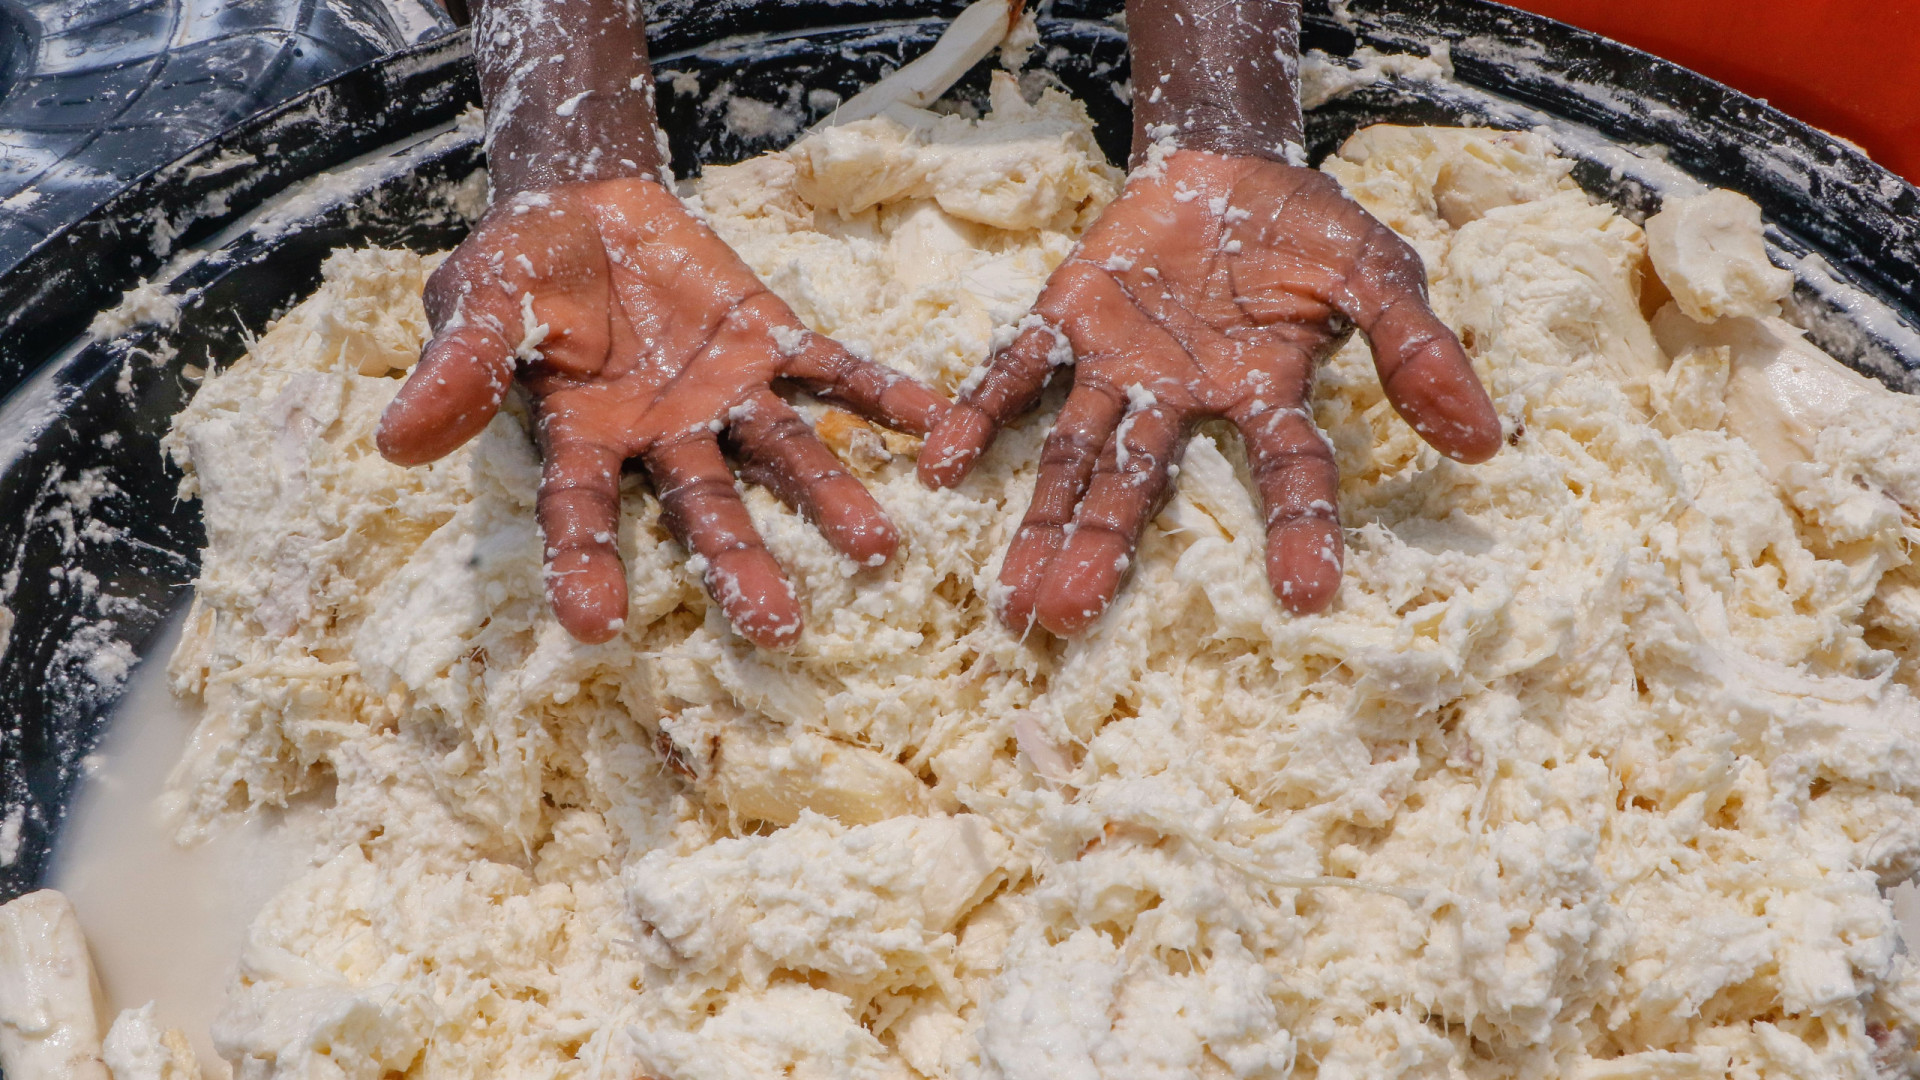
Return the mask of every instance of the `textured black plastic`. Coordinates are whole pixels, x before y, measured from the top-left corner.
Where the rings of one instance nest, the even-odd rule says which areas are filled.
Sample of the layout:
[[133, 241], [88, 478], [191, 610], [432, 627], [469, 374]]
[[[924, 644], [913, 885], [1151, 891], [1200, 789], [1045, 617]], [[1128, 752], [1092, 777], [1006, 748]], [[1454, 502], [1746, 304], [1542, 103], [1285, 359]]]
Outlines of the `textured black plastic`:
[[[239, 126], [123, 191], [0, 278], [0, 592], [19, 619], [0, 663], [0, 812], [24, 811], [20, 857], [0, 870], [0, 900], [39, 882], [81, 759], [92, 749], [122, 682], [103, 639], [140, 651], [189, 588], [201, 535], [196, 507], [174, 502], [175, 473], [161, 462], [156, 443], [193, 388], [185, 369], [219, 367], [244, 350], [243, 330], [257, 331], [317, 283], [320, 260], [341, 244], [448, 247], [465, 229], [439, 192], [481, 163], [471, 137], [395, 149], [445, 127], [476, 98], [464, 37], [451, 38], [365, 67]], [[1692, 73], [1557, 24], [1473, 0], [1354, 0], [1349, 22], [1309, 4], [1306, 44], [1343, 57], [1362, 45], [1416, 53], [1445, 40], [1466, 91], [1408, 81], [1367, 86], [1310, 114], [1308, 135], [1317, 154], [1368, 122], [1521, 124], [1523, 105], [1625, 142], [1667, 145], [1675, 165], [1758, 198], [1789, 244], [1819, 253], [1909, 318], [1920, 284], [1914, 190], [1831, 139]], [[958, 4], [865, 0], [679, 0], [656, 7], [653, 32], [662, 114], [680, 170], [736, 158], [787, 141], [791, 130], [729, 128], [727, 99], [743, 94], [787, 113], [792, 131], [824, 114], [833, 102], [813, 89], [845, 95], [931, 42]], [[1124, 33], [1109, 19], [1119, 0], [1061, 0], [1043, 9], [1041, 57], [1094, 112], [1107, 153], [1123, 156], [1128, 128]], [[289, 232], [240, 233], [243, 216], [321, 171], [405, 153], [409, 167]], [[104, 344], [81, 339], [86, 323], [185, 244], [217, 248], [167, 286], [188, 302], [176, 329], [143, 328]], [[1590, 161], [1576, 173], [1592, 192], [1641, 213], [1658, 201], [1631, 178]], [[963, 84], [962, 97], [978, 97], [988, 77], [984, 67]], [[1818, 173], [1802, 184], [1797, 162]]]
[[397, 25], [381, 0], [0, 0], [0, 204], [0, 273], [14, 265], [34, 244], [95, 208], [134, 179], [220, 133], [252, 113], [414, 42], [422, 27]]

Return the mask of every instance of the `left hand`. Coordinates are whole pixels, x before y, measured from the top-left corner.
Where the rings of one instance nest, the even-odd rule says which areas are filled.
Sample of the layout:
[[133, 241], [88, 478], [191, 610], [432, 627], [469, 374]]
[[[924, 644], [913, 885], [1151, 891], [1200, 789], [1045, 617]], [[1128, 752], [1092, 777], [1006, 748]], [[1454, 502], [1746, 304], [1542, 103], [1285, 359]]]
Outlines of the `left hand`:
[[1171, 494], [1175, 466], [1195, 424], [1215, 416], [1231, 420], [1243, 438], [1265, 513], [1268, 576], [1281, 602], [1294, 613], [1319, 612], [1331, 602], [1341, 575], [1342, 542], [1337, 513], [1338, 477], [1329, 444], [1312, 420], [1308, 400], [1314, 366], [1356, 326], [1367, 335], [1387, 398], [1428, 442], [1455, 460], [1474, 464], [1493, 456], [1501, 442], [1500, 421], [1457, 339], [1427, 304], [1424, 268], [1415, 251], [1317, 171], [1256, 157], [1176, 149], [1155, 174], [1140, 169], [1049, 282], [1034, 309], [1046, 325], [1030, 328], [993, 358], [984, 378], [940, 422], [923, 447], [918, 470], [924, 482], [945, 488], [964, 480], [1001, 426], [1032, 407], [1070, 344], [1074, 384], [1044, 448], [1035, 494], [1000, 571], [1008, 594], [1000, 616], [1017, 629], [1037, 622], [1061, 636], [1082, 632], [1111, 604], [1147, 523]]

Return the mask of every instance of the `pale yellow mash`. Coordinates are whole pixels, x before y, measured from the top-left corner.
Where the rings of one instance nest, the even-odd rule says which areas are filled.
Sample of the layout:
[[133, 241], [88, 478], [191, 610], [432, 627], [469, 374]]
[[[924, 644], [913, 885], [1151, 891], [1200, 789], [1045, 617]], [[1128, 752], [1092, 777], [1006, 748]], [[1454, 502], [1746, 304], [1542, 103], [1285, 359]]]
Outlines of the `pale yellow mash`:
[[[188, 837], [253, 805], [330, 798], [323, 856], [258, 916], [216, 1040], [244, 1077], [913, 1078], [1829, 1078], [1914, 1076], [1920, 978], [1880, 890], [1920, 867], [1920, 528], [1920, 404], [1849, 373], [1776, 317], [1789, 277], [1768, 266], [1753, 205], [1730, 192], [1677, 201], [1644, 229], [1582, 193], [1548, 143], [1528, 133], [1376, 127], [1357, 134], [1324, 167], [1424, 255], [1438, 311], [1460, 332], [1512, 435], [1490, 464], [1460, 467], [1427, 448], [1384, 401], [1361, 339], [1333, 356], [1319, 379], [1315, 411], [1337, 451], [1350, 563], [1330, 612], [1292, 618], [1272, 600], [1238, 448], [1223, 432], [1201, 433], [1114, 609], [1081, 641], [1010, 634], [988, 612], [1000, 554], [1027, 503], [1047, 413], [1017, 423], [959, 490], [929, 491], [913, 477], [914, 442], [816, 408], [813, 414], [905, 534], [898, 560], [855, 568], [763, 490], [747, 501], [806, 604], [807, 631], [790, 656], [754, 650], [729, 631], [634, 479], [621, 526], [633, 611], [620, 638], [598, 647], [572, 641], [545, 608], [533, 501], [539, 470], [519, 405], [446, 461], [404, 470], [377, 455], [371, 432], [427, 333], [419, 287], [437, 259], [398, 251], [340, 251], [320, 289], [199, 391], [167, 442], [204, 509], [210, 542], [174, 680], [207, 711], [172, 789]], [[1077, 103], [1050, 91], [1031, 104], [1003, 77], [982, 121], [899, 108], [700, 178], [687, 197], [810, 326], [950, 393], [987, 358], [1119, 184]]]

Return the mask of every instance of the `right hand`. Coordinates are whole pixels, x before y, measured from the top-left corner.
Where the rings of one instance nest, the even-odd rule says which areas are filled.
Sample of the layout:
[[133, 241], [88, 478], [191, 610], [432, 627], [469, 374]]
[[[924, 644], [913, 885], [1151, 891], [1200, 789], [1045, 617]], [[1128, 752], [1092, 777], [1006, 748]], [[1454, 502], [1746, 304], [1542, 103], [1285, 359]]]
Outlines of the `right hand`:
[[704, 560], [704, 584], [739, 633], [763, 648], [791, 647], [801, 630], [801, 613], [792, 586], [754, 528], [722, 450], [723, 441], [740, 459], [742, 476], [766, 486], [815, 525], [836, 549], [862, 566], [880, 566], [894, 553], [899, 535], [875, 500], [771, 386], [780, 378], [901, 431], [924, 436], [944, 414], [948, 403], [923, 386], [809, 331], [732, 250], [661, 185], [649, 179], [629, 178], [566, 184], [501, 200], [429, 280], [424, 299], [434, 333], [420, 362], [382, 417], [376, 440], [383, 456], [400, 465], [420, 464], [445, 456], [488, 425], [516, 373], [536, 401], [536, 437], [545, 463], [538, 499], [549, 599], [560, 622], [581, 642], [605, 642], [621, 630], [628, 593], [617, 548], [620, 472], [626, 459], [639, 457], [661, 500], [664, 523], [689, 552]]

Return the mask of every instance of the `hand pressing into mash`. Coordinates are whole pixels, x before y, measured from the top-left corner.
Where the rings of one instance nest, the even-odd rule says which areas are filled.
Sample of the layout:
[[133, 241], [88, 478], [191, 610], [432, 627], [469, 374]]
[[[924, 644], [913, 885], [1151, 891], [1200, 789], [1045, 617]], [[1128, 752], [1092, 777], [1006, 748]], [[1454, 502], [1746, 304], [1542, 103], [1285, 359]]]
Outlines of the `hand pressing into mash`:
[[669, 530], [703, 565], [704, 582], [738, 632], [764, 648], [791, 646], [802, 626], [797, 598], [749, 519], [722, 444], [742, 460], [741, 473], [803, 512], [840, 552], [864, 565], [881, 565], [894, 552], [898, 534], [876, 502], [772, 387], [782, 379], [902, 430], [923, 435], [948, 406], [932, 392], [809, 332], [733, 252], [654, 178], [663, 174], [642, 31], [628, 5], [599, 0], [483, 4], [474, 33], [489, 116], [488, 152], [495, 201], [481, 223], [431, 278], [424, 297], [434, 334], [418, 366], [382, 418], [378, 447], [397, 464], [424, 464], [454, 450], [488, 424], [516, 373], [534, 398], [544, 470], [538, 498], [550, 602], [563, 625], [582, 642], [608, 641], [623, 626], [628, 596], [616, 543], [623, 462], [638, 457], [656, 489]]
[[919, 474], [929, 484], [948, 487], [963, 480], [1002, 425], [1033, 407], [1056, 368], [1073, 363], [1071, 389], [1044, 447], [1035, 493], [1004, 560], [1002, 618], [1018, 629], [1037, 623], [1062, 636], [1082, 632], [1113, 602], [1146, 525], [1171, 494], [1182, 449], [1198, 421], [1225, 417], [1242, 435], [1265, 514], [1268, 576], [1281, 602], [1294, 613], [1319, 612], [1331, 602], [1342, 572], [1337, 476], [1329, 444], [1313, 422], [1308, 403], [1314, 366], [1356, 326], [1367, 335], [1384, 389], [1396, 408], [1430, 444], [1457, 461], [1483, 462], [1500, 446], [1500, 421], [1458, 342], [1427, 305], [1424, 269], [1416, 253], [1318, 171], [1299, 167], [1301, 125], [1292, 76], [1297, 67], [1297, 7], [1290, 3], [1221, 3], [1217, 0], [1131, 0], [1127, 6], [1134, 65], [1135, 153], [1129, 184], [1048, 281], [1026, 329], [992, 360], [984, 376], [940, 423], [920, 453]]
[[704, 563], [705, 582], [735, 627], [757, 645], [790, 646], [801, 628], [797, 599], [751, 523], [721, 446], [726, 443], [740, 455], [743, 473], [803, 512], [840, 552], [864, 565], [880, 565], [893, 554], [898, 535], [874, 499], [771, 386], [782, 378], [902, 430], [923, 434], [947, 406], [931, 392], [808, 331], [726, 246], [656, 182], [630, 178], [566, 185], [500, 202], [429, 283], [426, 300], [435, 334], [418, 367], [382, 419], [380, 451], [401, 465], [433, 461], [469, 439], [491, 420], [515, 370], [537, 403], [537, 438], [545, 461], [537, 511], [545, 535], [549, 598], [561, 622], [581, 641], [604, 641], [620, 630], [628, 595], [616, 548], [622, 462], [637, 456], [655, 485], [669, 530]]

